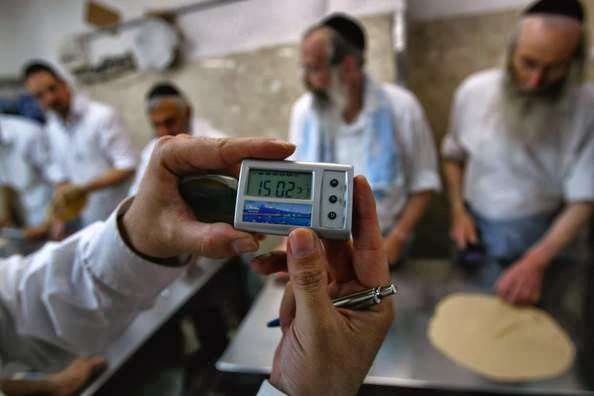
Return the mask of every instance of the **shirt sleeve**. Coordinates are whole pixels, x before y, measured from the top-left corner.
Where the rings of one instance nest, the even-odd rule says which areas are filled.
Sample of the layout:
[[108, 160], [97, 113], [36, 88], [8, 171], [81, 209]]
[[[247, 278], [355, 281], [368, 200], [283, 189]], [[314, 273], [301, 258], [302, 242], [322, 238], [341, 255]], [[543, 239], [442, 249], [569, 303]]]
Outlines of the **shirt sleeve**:
[[464, 162], [467, 158], [467, 154], [460, 139], [460, 136], [462, 128], [462, 115], [463, 111], [462, 91], [458, 90], [455, 95], [450, 116], [450, 123], [448, 131], [444, 137], [441, 146], [441, 153], [444, 159], [460, 162]]
[[590, 130], [589, 136], [584, 145], [581, 145], [581, 150], [576, 155], [575, 161], [571, 167], [567, 177], [564, 183], [564, 195], [566, 200], [570, 202], [589, 201], [594, 201], [594, 130]]
[[40, 251], [27, 257], [15, 256], [0, 260], [0, 301], [11, 315], [19, 335], [36, 338], [57, 346], [77, 355], [91, 355], [99, 352], [124, 331], [129, 324], [141, 311], [150, 307], [161, 291], [180, 275], [184, 269], [161, 266], [144, 260], [134, 254], [121, 239], [117, 224], [117, 212], [123, 213], [132, 200], [127, 200], [109, 218], [105, 223], [95, 223], [60, 243], [48, 243]]
[[109, 111], [105, 118], [104, 124], [101, 129], [101, 140], [102, 148], [109, 158], [113, 168], [120, 169], [135, 169], [137, 162], [137, 157], [136, 153], [132, 147], [128, 134], [124, 129], [118, 115], [113, 111]]
[[286, 396], [286, 394], [275, 388], [268, 380], [264, 380], [261, 385], [258, 391], [257, 396]]
[[400, 142], [402, 149], [402, 160], [406, 178], [407, 188], [410, 193], [430, 190], [438, 192], [441, 188], [441, 183], [437, 163], [437, 157], [435, 145], [431, 129], [421, 106], [411, 94], [409, 106], [403, 107], [409, 109], [409, 114], [401, 114], [401, 117], [407, 121], [400, 129], [401, 138]]

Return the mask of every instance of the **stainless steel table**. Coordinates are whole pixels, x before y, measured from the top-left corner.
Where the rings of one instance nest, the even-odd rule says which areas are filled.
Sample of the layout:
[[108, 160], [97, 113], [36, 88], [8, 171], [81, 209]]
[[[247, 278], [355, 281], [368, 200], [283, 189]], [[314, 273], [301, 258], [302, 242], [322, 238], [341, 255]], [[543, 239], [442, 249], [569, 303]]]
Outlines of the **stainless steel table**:
[[[437, 301], [447, 294], [457, 291], [481, 291], [478, 287], [464, 281], [460, 273], [452, 269], [448, 261], [432, 260], [410, 262], [403, 270], [395, 273], [393, 278], [399, 289], [397, 297], [397, 317], [384, 342], [365, 381], [367, 384], [467, 391], [487, 391], [505, 394], [542, 394], [594, 395], [594, 391], [588, 391], [580, 381], [575, 367], [556, 379], [511, 385], [494, 382], [479, 376], [449, 360], [432, 346], [426, 336], [426, 328]], [[281, 329], [267, 329], [266, 322], [277, 317], [284, 286], [270, 278], [244, 320], [231, 344], [215, 366], [222, 371], [238, 373], [270, 374], [274, 351], [281, 337]]]
[[93, 395], [132, 357], [161, 326], [177, 313], [179, 309], [203, 287], [224, 265], [224, 260], [209, 260], [203, 258], [198, 262], [189, 266], [186, 274], [179, 278], [163, 291], [152, 308], [141, 313], [121, 336], [112, 343], [103, 355], [108, 360], [108, 367], [80, 394], [86, 396]]

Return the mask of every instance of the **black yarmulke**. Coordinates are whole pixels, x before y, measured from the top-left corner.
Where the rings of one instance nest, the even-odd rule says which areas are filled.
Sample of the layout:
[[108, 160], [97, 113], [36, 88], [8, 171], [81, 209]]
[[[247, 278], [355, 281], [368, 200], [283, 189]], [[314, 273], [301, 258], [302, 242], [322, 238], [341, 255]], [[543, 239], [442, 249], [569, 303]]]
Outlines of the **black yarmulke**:
[[524, 12], [525, 15], [536, 14], [548, 14], [564, 16], [576, 19], [580, 22], [584, 22], [584, 10], [581, 4], [578, 0], [540, 0], [529, 6]]
[[172, 83], [167, 81], [163, 81], [155, 84], [151, 88], [146, 95], [146, 100], [149, 101], [153, 99], [158, 97], [169, 96], [182, 97], [180, 90]]
[[321, 26], [325, 26], [333, 30], [339, 34], [352, 45], [362, 51], [365, 49], [365, 34], [363, 29], [359, 23], [344, 13], [335, 13], [326, 17], [320, 24]]

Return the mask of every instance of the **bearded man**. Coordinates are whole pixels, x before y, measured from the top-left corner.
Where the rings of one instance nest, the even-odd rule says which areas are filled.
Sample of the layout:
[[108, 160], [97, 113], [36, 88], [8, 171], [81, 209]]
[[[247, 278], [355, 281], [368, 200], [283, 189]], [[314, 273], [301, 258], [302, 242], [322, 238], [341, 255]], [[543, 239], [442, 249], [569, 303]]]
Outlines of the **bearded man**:
[[456, 93], [449, 132], [443, 141], [442, 150], [452, 217], [451, 235], [459, 250], [481, 242], [485, 247], [489, 264], [485, 269], [499, 296], [510, 303], [525, 304], [537, 303], [548, 287], [543, 287], [543, 279], [553, 278], [551, 270], [558, 267], [556, 274], [566, 273], [575, 261], [577, 250], [569, 247], [585, 235], [585, 226], [593, 210], [594, 190], [594, 86], [582, 82], [586, 46], [583, 8], [577, 0], [541, 0], [529, 6], [524, 12], [511, 38], [505, 68], [480, 72], [465, 80]]
[[292, 111], [290, 129], [290, 140], [297, 145], [294, 160], [332, 162], [354, 165], [355, 173], [364, 175], [368, 178], [376, 198], [378, 215], [389, 262], [393, 264], [402, 257], [415, 226], [429, 203], [432, 192], [441, 189], [434, 141], [423, 111], [415, 97], [405, 89], [390, 84], [374, 82], [364, 71], [365, 32], [360, 24], [345, 14], [333, 14], [308, 29], [302, 39], [300, 55], [304, 84], [308, 90], [295, 104]]

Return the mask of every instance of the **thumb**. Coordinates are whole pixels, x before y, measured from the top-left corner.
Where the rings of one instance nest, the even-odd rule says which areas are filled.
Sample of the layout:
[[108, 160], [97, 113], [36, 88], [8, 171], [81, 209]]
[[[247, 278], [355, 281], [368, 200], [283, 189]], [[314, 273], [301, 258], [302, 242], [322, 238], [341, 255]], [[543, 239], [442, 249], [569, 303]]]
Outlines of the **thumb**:
[[296, 318], [314, 326], [325, 318], [331, 306], [328, 294], [327, 275], [327, 263], [319, 240], [315, 233], [308, 229], [301, 228], [291, 232], [287, 245], [287, 264], [296, 304]]

